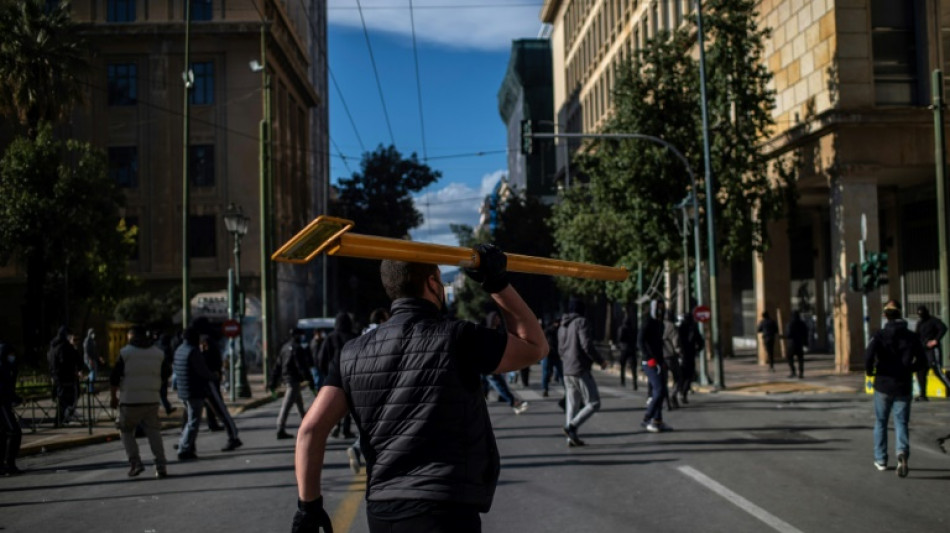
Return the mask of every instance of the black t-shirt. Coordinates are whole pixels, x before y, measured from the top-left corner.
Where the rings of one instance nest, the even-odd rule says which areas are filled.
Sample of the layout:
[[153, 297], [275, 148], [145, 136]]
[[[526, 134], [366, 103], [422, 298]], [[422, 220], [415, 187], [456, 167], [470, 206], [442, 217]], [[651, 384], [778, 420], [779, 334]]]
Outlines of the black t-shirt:
[[[508, 339], [505, 331], [488, 328], [471, 322], [462, 322], [459, 332], [459, 337], [456, 343], [456, 356], [460, 369], [463, 386], [470, 390], [476, 390], [480, 384], [480, 376], [494, 373], [502, 359]], [[336, 354], [329, 362], [328, 371], [324, 385], [342, 388], [342, 378], [340, 372], [340, 354]]]

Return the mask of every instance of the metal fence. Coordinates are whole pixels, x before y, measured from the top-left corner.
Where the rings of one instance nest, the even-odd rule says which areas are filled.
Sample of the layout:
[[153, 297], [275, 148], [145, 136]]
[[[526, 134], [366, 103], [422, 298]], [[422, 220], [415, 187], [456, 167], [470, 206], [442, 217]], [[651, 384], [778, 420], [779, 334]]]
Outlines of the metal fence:
[[86, 426], [90, 435], [97, 423], [113, 423], [117, 415], [117, 410], [110, 407], [109, 381], [106, 377], [92, 381], [84, 380], [73, 384], [76, 388], [74, 409], [69, 411], [67, 417], [61, 416], [64, 412], [57, 397], [55, 388], [52, 382], [42, 383], [30, 383], [23, 380], [17, 387], [17, 393], [23, 400], [16, 406], [14, 410], [23, 428], [27, 428], [34, 433], [43, 427], [57, 428], [68, 425]]

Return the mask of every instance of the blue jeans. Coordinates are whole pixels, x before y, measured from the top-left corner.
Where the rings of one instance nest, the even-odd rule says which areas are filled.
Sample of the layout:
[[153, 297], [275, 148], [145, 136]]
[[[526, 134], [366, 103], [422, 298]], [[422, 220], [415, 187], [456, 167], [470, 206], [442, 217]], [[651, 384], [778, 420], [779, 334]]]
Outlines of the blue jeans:
[[312, 383], [314, 391], [318, 391], [322, 387], [323, 381], [323, 377], [320, 373], [317, 367], [310, 367], [310, 371], [312, 376]]
[[184, 401], [187, 415], [187, 420], [183, 428], [182, 434], [180, 439], [178, 453], [180, 455], [187, 452], [196, 452], [195, 444], [200, 425], [202, 410], [204, 404], [205, 398], [190, 398]]
[[500, 374], [486, 375], [487, 382], [498, 394], [501, 399], [507, 402], [510, 406], [514, 406], [516, 400], [505, 382], [504, 378]]
[[549, 390], [549, 384], [552, 374], [552, 365], [553, 367], [553, 374], [560, 383], [564, 382], [562, 361], [558, 357], [556, 360], [552, 361], [550, 356], [544, 358], [541, 363], [542, 367], [542, 378], [541, 376], [543, 390]]
[[875, 461], [881, 464], [887, 464], [888, 457], [887, 453], [888, 445], [887, 429], [889, 416], [893, 411], [893, 417], [896, 439], [896, 454], [904, 454], [909, 458], [909, 432], [908, 427], [911, 405], [911, 395], [902, 396], [888, 395], [875, 390], [874, 395], [874, 406], [876, 419], [874, 429], [874, 451]]
[[646, 411], [644, 418], [644, 422], [650, 422], [651, 420], [662, 421], [662, 404], [667, 394], [667, 372], [659, 366], [651, 367], [647, 365], [642, 365], [642, 369], [647, 378], [652, 390], [652, 400]]

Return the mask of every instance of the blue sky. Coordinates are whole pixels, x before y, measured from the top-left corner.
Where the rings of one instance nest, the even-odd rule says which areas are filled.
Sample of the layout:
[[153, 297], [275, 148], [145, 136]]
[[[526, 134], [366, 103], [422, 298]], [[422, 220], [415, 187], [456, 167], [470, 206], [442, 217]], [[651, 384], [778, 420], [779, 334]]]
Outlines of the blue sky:
[[[356, 0], [328, 0], [328, 45], [330, 68], [340, 90], [330, 81], [331, 182], [358, 170], [361, 153], [393, 143], [406, 158], [414, 151], [421, 159], [428, 154], [428, 165], [442, 172], [441, 180], [416, 197], [417, 208], [423, 213], [426, 222], [411, 234], [416, 241], [456, 245], [449, 223], [476, 225], [481, 200], [506, 170], [506, 132], [497, 109], [497, 93], [505, 73], [512, 39], [537, 37], [541, 24], [538, 17], [542, 0], [413, 0], [410, 19], [410, 0], [360, 0], [362, 22]], [[412, 35], [413, 17], [419, 68], [419, 82], [417, 86]], [[367, 44], [367, 34], [375, 63], [382, 99]], [[418, 85], [422, 89], [422, 118], [420, 114]]]

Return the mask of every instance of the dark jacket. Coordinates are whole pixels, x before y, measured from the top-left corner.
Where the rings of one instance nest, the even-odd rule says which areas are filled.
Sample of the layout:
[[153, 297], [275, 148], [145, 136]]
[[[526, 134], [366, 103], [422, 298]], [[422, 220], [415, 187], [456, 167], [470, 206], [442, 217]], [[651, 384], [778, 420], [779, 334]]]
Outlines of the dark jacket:
[[559, 324], [551, 324], [544, 329], [544, 334], [549, 346], [549, 351], [547, 357], [550, 362], [557, 362], [561, 360], [558, 349], [557, 332], [559, 328]]
[[329, 362], [333, 359], [339, 356], [342, 352], [343, 346], [355, 336], [352, 330], [352, 322], [348, 314], [341, 312], [336, 317], [334, 327], [334, 331], [327, 335], [320, 347], [316, 362], [320, 375], [326, 376], [328, 372]]
[[684, 363], [693, 361], [697, 355], [704, 347], [704, 339], [696, 322], [690, 314], [686, 314], [683, 320], [677, 328], [680, 353]]
[[656, 365], [664, 365], [665, 362], [663, 350], [665, 326], [661, 316], [657, 316], [656, 301], [652, 301], [650, 312], [645, 318], [641, 325], [638, 337], [638, 346], [641, 354], [642, 364], [647, 365], [650, 360], [654, 360]]
[[793, 354], [797, 354], [803, 352], [804, 348], [808, 342], [808, 325], [800, 318], [793, 317], [789, 323], [786, 332], [786, 337], [790, 342], [790, 349]]
[[626, 358], [635, 358], [637, 349], [637, 328], [633, 318], [627, 318], [617, 329], [616, 339], [621, 353], [621, 357]]
[[178, 395], [182, 400], [195, 399], [202, 399], [208, 397], [213, 376], [207, 366], [203, 356], [197, 346], [193, 346], [184, 341], [175, 352], [173, 366], [176, 377]]
[[78, 382], [78, 374], [83, 368], [82, 356], [79, 352], [68, 340], [65, 332], [53, 339], [50, 345], [48, 356], [50, 365], [50, 372], [54, 383], [61, 384], [75, 383]]
[[443, 501], [474, 506], [486, 513], [491, 505], [500, 469], [498, 453], [484, 397], [478, 387], [465, 386], [456, 356], [458, 331], [465, 323], [440, 316], [436, 306], [425, 300], [406, 297], [393, 302], [391, 318], [372, 331], [358, 337], [343, 348], [340, 365], [342, 383], [351, 411], [359, 426], [361, 445], [368, 464], [367, 499], [372, 501], [395, 500]]
[[778, 334], [778, 325], [772, 318], [764, 318], [758, 323], [757, 331], [762, 334], [763, 341], [767, 343], [774, 342]]
[[926, 345], [930, 340], [935, 340], [939, 343], [948, 330], [947, 326], [938, 318], [928, 314], [917, 323], [916, 331], [922, 343], [926, 349]]
[[286, 384], [298, 384], [304, 381], [310, 381], [310, 375], [306, 360], [305, 350], [300, 344], [296, 338], [291, 338], [283, 344], [277, 358], [271, 373], [268, 386], [271, 389], [276, 389], [279, 385], [281, 381]]
[[912, 394], [912, 383], [914, 372], [924, 364], [925, 359], [923, 347], [918, 336], [908, 330], [906, 321], [899, 319], [888, 321], [883, 328], [872, 335], [865, 354], [865, 371], [867, 376], [874, 376], [874, 389], [887, 395], [908, 396]]
[[590, 371], [594, 362], [602, 365], [603, 361], [595, 346], [589, 323], [583, 316], [575, 313], [568, 313], [562, 317], [560, 326], [558, 330], [558, 351], [562, 359], [564, 376], [579, 376]]

